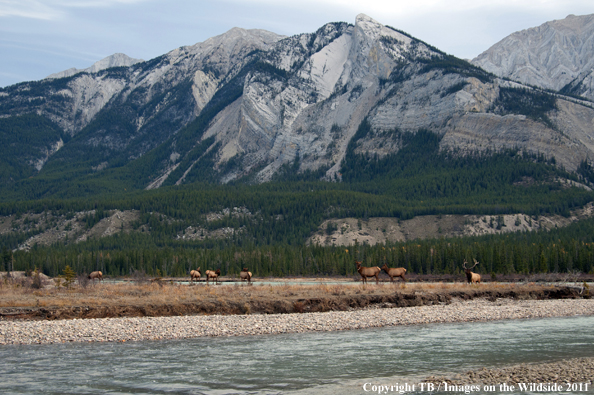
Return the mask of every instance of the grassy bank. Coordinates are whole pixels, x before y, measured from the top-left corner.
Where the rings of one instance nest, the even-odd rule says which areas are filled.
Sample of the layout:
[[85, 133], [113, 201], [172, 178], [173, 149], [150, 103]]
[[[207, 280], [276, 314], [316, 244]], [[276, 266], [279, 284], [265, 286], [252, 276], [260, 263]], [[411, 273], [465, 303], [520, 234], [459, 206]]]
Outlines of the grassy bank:
[[191, 285], [167, 281], [151, 281], [142, 279], [113, 283], [85, 283], [62, 287], [47, 286], [37, 289], [5, 281], [0, 288], [0, 319], [58, 319], [120, 317], [171, 316], [205, 314], [262, 314], [331, 311], [344, 311], [366, 308], [385, 308], [448, 304], [454, 299], [486, 298], [492, 300], [499, 298], [532, 299], [549, 299], [589, 297], [589, 290], [566, 286], [534, 283], [500, 283], [494, 282], [478, 285], [436, 282], [361, 284], [352, 281], [336, 284], [328, 284], [322, 281], [317, 285], [291, 285], [284, 283], [277, 285], [261, 284], [207, 285], [203, 283]]

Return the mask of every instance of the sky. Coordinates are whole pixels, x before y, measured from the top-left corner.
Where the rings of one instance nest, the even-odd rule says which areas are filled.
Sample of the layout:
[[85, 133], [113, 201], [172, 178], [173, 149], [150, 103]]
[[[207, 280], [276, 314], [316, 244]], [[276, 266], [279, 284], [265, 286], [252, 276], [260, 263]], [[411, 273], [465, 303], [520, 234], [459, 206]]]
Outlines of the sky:
[[593, 0], [319, 0], [54, 0], [0, 0], [0, 88], [20, 82], [42, 79], [51, 74], [74, 67], [82, 69], [107, 56], [117, 53], [123, 53], [133, 58], [148, 60], [166, 53], [181, 46], [194, 44], [223, 33], [234, 27], [263, 29], [287, 36], [315, 31], [326, 23], [342, 21], [352, 23], [360, 12], [382, 23], [404, 31], [448, 53], [461, 58], [472, 59], [511, 33], [540, 25], [548, 21], [565, 18], [568, 14], [581, 15], [594, 14]]

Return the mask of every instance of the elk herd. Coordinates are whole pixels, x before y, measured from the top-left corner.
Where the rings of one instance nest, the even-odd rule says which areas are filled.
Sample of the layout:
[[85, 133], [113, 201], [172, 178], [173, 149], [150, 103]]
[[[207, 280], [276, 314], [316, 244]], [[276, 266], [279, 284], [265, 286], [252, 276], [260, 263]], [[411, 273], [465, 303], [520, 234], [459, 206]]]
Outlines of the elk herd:
[[[367, 278], [371, 277], [375, 277], [376, 281], [376, 284], [379, 283], [379, 275], [383, 269], [394, 283], [394, 277], [400, 277], [405, 283], [406, 281], [405, 276], [407, 269], [402, 267], [396, 268], [389, 268], [385, 263], [380, 270], [379, 266], [370, 267], [363, 267], [361, 261], [355, 261], [356, 267], [359, 274], [361, 275], [363, 283], [367, 283]], [[480, 274], [472, 272], [471, 270], [480, 263], [475, 259], [473, 259], [475, 263], [470, 269], [466, 267], [467, 262], [465, 259], [463, 263], [463, 268], [467, 277], [467, 282], [470, 284], [481, 284], [481, 279]]]
[[389, 268], [385, 263], [381, 269], [377, 266], [373, 267], [363, 267], [361, 261], [355, 261], [357, 270], [361, 276], [364, 283], [367, 283], [367, 277], [375, 277], [376, 281], [376, 284], [379, 283], [379, 273], [383, 270], [387, 273], [391, 280], [391, 282], [394, 282], [394, 277], [401, 277], [403, 281], [406, 281], [405, 275], [407, 270], [401, 267], [399, 268]]
[[[391, 268], [384, 264], [381, 268], [377, 266], [369, 267], [363, 267], [361, 261], [355, 261], [357, 271], [361, 276], [361, 281], [366, 284], [369, 277], [375, 277], [376, 283], [379, 283], [379, 275], [382, 270], [390, 277], [392, 283], [395, 277], [399, 277], [406, 283], [405, 275], [408, 269], [401, 267], [395, 268]], [[480, 274], [472, 272], [472, 269], [480, 263], [475, 259], [473, 259], [474, 263], [473, 267], [467, 268], [466, 266], [468, 262], [464, 259], [463, 267], [469, 284], [481, 284], [481, 278]], [[211, 270], [205, 270], [206, 283], [212, 280], [218, 285], [218, 279], [221, 273], [220, 268], [215, 271]], [[246, 281], [251, 285], [252, 274], [248, 268], [243, 268], [239, 275], [241, 282]], [[201, 276], [201, 267], [190, 271], [190, 285], [196, 281], [200, 282]], [[103, 280], [102, 271], [95, 271], [88, 274], [88, 279], [93, 280]]]
[[[207, 285], [211, 279], [218, 285], [218, 278], [221, 273], [220, 268], [215, 271], [211, 270], [206, 270], [205, 272], [206, 280]], [[240, 273], [240, 278], [242, 282], [245, 281], [251, 283], [252, 274], [248, 268], [244, 268]], [[201, 275], [200, 266], [198, 269], [190, 271], [190, 285], [195, 281], [200, 281]]]
[[[391, 268], [384, 264], [381, 268], [377, 266], [369, 267], [363, 267], [361, 261], [355, 261], [357, 271], [361, 276], [361, 281], [366, 284], [369, 277], [375, 277], [376, 283], [377, 285], [379, 282], [379, 275], [382, 270], [390, 277], [391, 282], [395, 282], [394, 277], [400, 277], [405, 283], [406, 281], [405, 275], [408, 269], [401, 267], [395, 268]], [[481, 284], [481, 279], [480, 274], [470, 271], [480, 263], [477, 260], [473, 259], [475, 264], [469, 268], [466, 267], [467, 262], [465, 259], [463, 263], [463, 268], [467, 277], [467, 282], [470, 284]], [[220, 268], [215, 271], [211, 270], [205, 270], [206, 281], [207, 285], [212, 278], [218, 285], [218, 278], [220, 275]], [[244, 268], [240, 273], [241, 282], [246, 281], [251, 284], [252, 273], [250, 272], [248, 268]], [[194, 283], [194, 280], [200, 281], [201, 274], [200, 267], [198, 269], [190, 271], [190, 283]]]

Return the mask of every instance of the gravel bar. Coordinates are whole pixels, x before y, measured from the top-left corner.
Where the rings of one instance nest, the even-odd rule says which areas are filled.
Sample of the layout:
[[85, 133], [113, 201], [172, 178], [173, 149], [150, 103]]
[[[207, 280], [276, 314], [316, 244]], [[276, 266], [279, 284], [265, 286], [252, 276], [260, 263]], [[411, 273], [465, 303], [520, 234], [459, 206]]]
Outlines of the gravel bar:
[[[566, 391], [581, 392], [588, 392], [594, 389], [593, 385], [594, 371], [594, 358], [575, 358], [553, 362], [526, 364], [517, 364], [501, 368], [481, 369], [458, 374], [451, 378], [430, 376], [424, 381], [436, 384], [460, 385], [477, 384], [498, 386], [502, 383], [513, 385], [518, 389], [518, 383], [556, 383], [561, 384], [562, 392]], [[550, 392], [541, 388], [535, 392]], [[582, 383], [581, 387], [575, 383]], [[572, 383], [570, 387], [566, 383]]]
[[481, 298], [467, 301], [454, 301], [450, 304], [400, 308], [375, 308], [351, 311], [335, 311], [319, 313], [254, 315], [229, 315], [123, 318], [82, 319], [47, 321], [0, 321], [0, 345], [21, 344], [47, 344], [71, 342], [115, 342], [178, 339], [214, 336], [234, 336], [347, 330], [400, 325], [410, 325], [434, 323], [473, 322], [510, 319], [522, 319], [585, 315], [594, 315], [594, 299], [526, 300], [499, 299], [493, 302]]

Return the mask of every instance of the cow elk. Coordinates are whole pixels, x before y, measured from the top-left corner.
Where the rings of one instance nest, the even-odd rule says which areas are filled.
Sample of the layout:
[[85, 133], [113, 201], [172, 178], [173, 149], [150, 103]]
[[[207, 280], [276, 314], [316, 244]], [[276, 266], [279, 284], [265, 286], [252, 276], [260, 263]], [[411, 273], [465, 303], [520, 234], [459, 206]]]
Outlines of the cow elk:
[[200, 267], [195, 270], [191, 270], [190, 273], [190, 278], [191, 276], [190, 283], [193, 283], [194, 279], [197, 279], [198, 283], [200, 281], [201, 273], [201, 269]]
[[209, 270], [205, 271], [206, 279], [207, 284], [208, 284], [210, 279], [213, 279], [217, 285], [218, 283], [218, 278], [220, 275], [220, 269], [215, 270], [217, 271]]
[[251, 283], [252, 274], [253, 273], [249, 272], [248, 268], [243, 268], [243, 269], [240, 273], [240, 278], [242, 282], [246, 279], [248, 283]]
[[375, 277], [376, 279], [376, 284], [378, 284], [379, 280], [378, 276], [381, 271], [382, 270], [378, 267], [365, 267], [361, 266], [362, 262], [358, 261], [355, 261], [357, 269], [362, 278], [363, 283], [367, 283], [367, 277]]
[[93, 280], [98, 279], [96, 280], [102, 281], [103, 279], [102, 272], [100, 271], [93, 271], [88, 275], [88, 279]]
[[472, 272], [471, 270], [480, 263], [474, 259], [473, 259], [475, 263], [471, 268], [467, 268], [466, 266], [467, 262], [468, 261], [464, 260], [463, 265], [467, 278], [468, 283], [472, 284], [473, 283], [481, 284], [481, 278], [480, 274]]
[[401, 277], [404, 282], [406, 282], [405, 275], [407, 270], [406, 269], [402, 267], [396, 268], [389, 268], [385, 263], [381, 269], [385, 271], [391, 279], [391, 282], [394, 282], [394, 277]]

